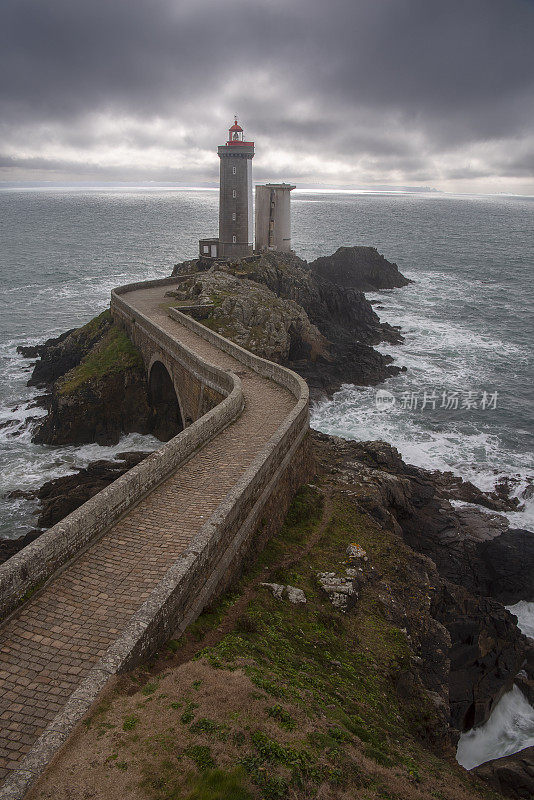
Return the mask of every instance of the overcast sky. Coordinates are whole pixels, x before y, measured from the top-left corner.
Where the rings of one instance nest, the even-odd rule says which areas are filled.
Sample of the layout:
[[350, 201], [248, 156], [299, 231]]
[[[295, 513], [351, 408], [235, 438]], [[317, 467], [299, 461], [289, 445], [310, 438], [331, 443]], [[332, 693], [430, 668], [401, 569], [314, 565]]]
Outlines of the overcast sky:
[[460, 192], [512, 192], [534, 194], [534, 0], [181, 0], [0, 0], [0, 180], [175, 181], [195, 184], [217, 180], [219, 163], [216, 153], [235, 112], [255, 144], [254, 179], [341, 186], [425, 186]]

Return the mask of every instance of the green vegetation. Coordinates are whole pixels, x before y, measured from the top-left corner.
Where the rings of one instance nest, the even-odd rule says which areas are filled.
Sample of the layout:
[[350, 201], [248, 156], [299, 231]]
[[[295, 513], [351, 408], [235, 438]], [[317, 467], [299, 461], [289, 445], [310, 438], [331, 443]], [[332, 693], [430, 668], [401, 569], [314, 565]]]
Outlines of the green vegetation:
[[216, 766], [211, 754], [210, 747], [206, 745], [192, 745], [184, 750], [184, 754], [192, 760], [201, 771], [214, 768]]
[[124, 370], [142, 367], [141, 357], [138, 351], [130, 341], [125, 332], [118, 327], [110, 323], [111, 319], [110, 312], [107, 311], [97, 317], [85, 326], [71, 335], [79, 335], [80, 341], [84, 338], [95, 341], [87, 354], [78, 365], [65, 374], [58, 382], [59, 393], [63, 395], [70, 394], [91, 381], [97, 380], [105, 375], [123, 372]]
[[296, 726], [296, 722], [286, 710], [278, 704], [266, 709], [269, 716], [275, 719], [281, 727], [289, 731], [293, 730]]
[[122, 727], [124, 731], [128, 731], [133, 730], [139, 721], [139, 717], [134, 715], [126, 717], [123, 723]]
[[187, 800], [253, 800], [253, 796], [243, 784], [244, 778], [244, 774], [242, 769], [229, 772], [219, 769], [215, 769], [203, 773], [197, 780], [194, 790], [188, 795]]
[[[401, 543], [365, 515], [348, 497], [337, 494], [325, 505], [322, 493], [311, 485], [299, 491], [281, 529], [233, 589], [202, 614], [176, 646], [171, 645], [135, 675], [114, 700], [123, 711], [114, 713], [120, 728], [113, 730], [99, 726], [109, 740], [107, 767], [127, 770], [128, 786], [137, 785], [150, 800], [307, 800], [321, 795], [332, 799], [356, 797], [366, 800], [423, 800], [428, 797], [456, 800], [497, 797], [445, 757], [441, 741], [432, 750], [432, 730], [439, 728], [434, 707], [417, 688], [409, 699], [398, 698], [392, 682], [399, 670], [410, 669], [412, 653], [407, 635], [387, 619], [378, 596], [384, 581], [398, 598], [404, 590], [413, 609], [422, 609], [427, 596], [410, 575], [410, 564], [402, 562]], [[335, 609], [317, 582], [316, 572], [331, 571], [341, 575], [348, 566], [346, 550], [349, 543], [359, 543], [370, 557], [357, 607], [345, 614]], [[289, 583], [306, 591], [306, 605], [291, 605], [259, 585], [262, 581]], [[193, 660], [183, 660], [184, 649], [193, 654]], [[201, 648], [207, 636], [214, 645]]]

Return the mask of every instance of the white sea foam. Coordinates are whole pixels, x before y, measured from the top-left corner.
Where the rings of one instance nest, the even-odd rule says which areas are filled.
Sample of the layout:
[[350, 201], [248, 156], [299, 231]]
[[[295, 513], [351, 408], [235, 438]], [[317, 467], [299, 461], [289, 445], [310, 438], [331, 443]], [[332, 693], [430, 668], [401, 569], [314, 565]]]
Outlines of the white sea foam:
[[521, 601], [511, 606], [507, 606], [507, 609], [517, 617], [518, 621], [518, 625], [522, 632], [527, 636], [534, 639], [534, 602]]
[[467, 769], [471, 769], [480, 764], [493, 759], [512, 754], [527, 747], [534, 745], [534, 709], [528, 702], [520, 690], [515, 686], [503, 696], [493, 710], [489, 719], [485, 724], [462, 735], [459, 740], [456, 757], [459, 763]]

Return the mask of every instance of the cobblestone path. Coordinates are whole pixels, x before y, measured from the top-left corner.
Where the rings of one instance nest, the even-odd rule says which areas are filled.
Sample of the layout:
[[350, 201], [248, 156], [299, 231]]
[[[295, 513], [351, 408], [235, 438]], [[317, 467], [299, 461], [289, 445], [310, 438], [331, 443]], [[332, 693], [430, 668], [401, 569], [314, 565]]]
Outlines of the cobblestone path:
[[18, 764], [67, 699], [117, 636], [194, 535], [210, 516], [294, 406], [295, 398], [275, 383], [263, 378], [170, 318], [159, 306], [168, 287], [134, 291], [123, 297], [181, 342], [211, 363], [240, 374], [245, 398], [245, 409], [240, 417], [208, 443], [144, 500], [33, 597], [0, 628], [0, 782]]

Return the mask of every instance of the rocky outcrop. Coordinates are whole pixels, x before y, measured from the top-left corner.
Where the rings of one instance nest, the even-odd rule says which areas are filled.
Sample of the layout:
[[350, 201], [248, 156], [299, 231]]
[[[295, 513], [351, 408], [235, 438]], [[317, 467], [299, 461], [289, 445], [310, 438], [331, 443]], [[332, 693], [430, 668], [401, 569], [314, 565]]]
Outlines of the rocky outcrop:
[[310, 263], [310, 269], [319, 276], [347, 288], [357, 289], [364, 292], [403, 287], [412, 282], [401, 274], [396, 264], [389, 261], [373, 247], [355, 246], [351, 247], [341, 247], [331, 256], [321, 257]]
[[499, 603], [491, 598], [474, 595], [449, 581], [442, 581], [435, 594], [431, 609], [431, 614], [446, 627], [451, 639], [449, 685], [450, 724], [453, 729], [465, 731], [482, 724], [489, 718], [492, 710], [504, 692], [511, 688], [515, 677], [525, 661], [529, 646], [527, 638], [523, 636], [517, 627], [515, 618]]
[[[521, 600], [534, 601], [534, 533], [510, 527], [506, 517], [476, 508], [473, 504], [500, 511], [516, 511], [520, 506], [517, 498], [507, 497], [503, 491], [487, 493], [451, 474], [425, 470], [404, 463], [398, 452], [384, 442], [342, 442], [338, 446], [345, 457], [372, 469], [367, 494], [361, 498], [362, 505], [379, 519], [395, 526], [409, 545], [433, 560], [442, 576], [474, 593], [489, 597], [508, 605]], [[466, 506], [452, 504], [450, 500], [470, 503]]]
[[[515, 532], [508, 531], [506, 518], [479, 511], [453, 507], [450, 501], [455, 498], [454, 485], [461, 497], [467, 492], [472, 500], [476, 497], [486, 506], [500, 503], [503, 507], [516, 508], [515, 501], [484, 493], [446, 474], [432, 472], [405, 464], [397, 451], [383, 442], [351, 442], [315, 433], [319, 460], [324, 462], [336, 481], [342, 480], [351, 487], [350, 493], [365, 514], [369, 514], [382, 526], [397, 533], [410, 547], [425, 557], [430, 578], [428, 615], [447, 630], [450, 640], [447, 650], [447, 669], [449, 724], [453, 730], [462, 731], [483, 723], [504, 691], [508, 690], [529, 656], [530, 642], [518, 629], [515, 617], [500, 604], [512, 594], [511, 573], [520, 593], [531, 585], [534, 562], [532, 550], [523, 547], [520, 559], [513, 544]], [[502, 552], [510, 544], [501, 564], [494, 564], [494, 570], [501, 571], [502, 581], [487, 574], [483, 552], [476, 548], [498, 541]], [[395, 611], [395, 601], [384, 596], [386, 605]], [[431, 659], [427, 670], [434, 671], [437, 665]]]
[[312, 273], [305, 262], [293, 254], [265, 253], [240, 260], [228, 265], [216, 265], [208, 270], [202, 260], [185, 262], [175, 267], [174, 275], [197, 273], [173, 292], [179, 304], [196, 303], [212, 304], [212, 311], [204, 323], [257, 353], [289, 366], [306, 379], [314, 396], [330, 394], [346, 382], [362, 385], [375, 384], [399, 372], [399, 368], [391, 365], [392, 359], [376, 351], [372, 346], [382, 341], [398, 343], [403, 339], [396, 329], [381, 322], [370, 304], [361, 292], [339, 286]]
[[104, 445], [116, 444], [125, 433], [136, 432], [147, 434], [152, 432], [151, 419], [151, 410], [148, 404], [146, 380], [142, 370], [127, 370], [96, 378], [72, 391], [63, 392], [60, 387], [54, 386], [47, 415], [38, 424], [32, 438], [33, 442], [52, 445], [96, 443]]
[[36, 424], [32, 439], [37, 443], [54, 445], [95, 443], [115, 445], [123, 434], [132, 432], [149, 433], [157, 429], [153, 410], [149, 407], [146, 377], [140, 356], [123, 331], [114, 324], [109, 312], [104, 312], [84, 326], [34, 348], [18, 348], [27, 357], [38, 357], [29, 384], [47, 387], [48, 393], [42, 401], [49, 413]]
[[486, 782], [494, 789], [507, 797], [514, 798], [518, 800], [531, 800], [534, 796], [534, 747], [529, 747], [512, 755], [489, 761], [475, 768], [472, 772]]
[[221, 270], [211, 270], [199, 274], [179, 286], [178, 290], [169, 290], [166, 296], [175, 297], [181, 303], [197, 303], [203, 310], [201, 321], [207, 326], [261, 356], [280, 363], [289, 363], [296, 355], [313, 360], [329, 357], [327, 342], [316, 326], [312, 324], [305, 310], [295, 301], [278, 296], [266, 286]]

